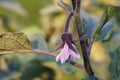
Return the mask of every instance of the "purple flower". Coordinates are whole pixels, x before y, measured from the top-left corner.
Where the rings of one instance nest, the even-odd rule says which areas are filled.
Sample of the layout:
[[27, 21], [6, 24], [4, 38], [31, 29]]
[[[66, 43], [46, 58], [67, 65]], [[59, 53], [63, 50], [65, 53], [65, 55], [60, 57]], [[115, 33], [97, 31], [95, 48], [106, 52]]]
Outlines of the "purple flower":
[[80, 57], [80, 55], [75, 46], [72, 42], [71, 34], [67, 33], [66, 33], [62, 35], [63, 44], [62, 49], [60, 53], [56, 58], [56, 61], [59, 61], [60, 60], [62, 64], [66, 62], [68, 59], [72, 59], [72, 60], [81, 58]]

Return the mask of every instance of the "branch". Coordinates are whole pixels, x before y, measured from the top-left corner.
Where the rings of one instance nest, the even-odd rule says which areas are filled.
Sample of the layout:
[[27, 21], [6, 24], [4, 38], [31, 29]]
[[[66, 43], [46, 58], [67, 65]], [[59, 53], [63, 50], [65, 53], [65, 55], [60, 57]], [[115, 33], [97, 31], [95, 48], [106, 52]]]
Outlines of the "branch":
[[77, 31], [79, 38], [81, 38], [83, 34], [82, 31], [82, 29], [80, 17], [80, 6], [81, 0], [71, 0], [72, 2], [73, 7], [74, 11], [74, 19], [75, 27]]
[[[71, 0], [73, 6], [74, 12], [74, 17], [75, 27], [78, 34], [79, 40], [83, 35], [81, 23], [80, 16], [80, 10], [81, 0]], [[91, 67], [89, 57], [87, 52], [88, 52], [86, 48], [86, 41], [85, 40], [81, 40], [80, 43], [80, 44], [82, 51], [84, 63], [84, 66], [86, 71], [89, 76], [94, 76], [94, 73]]]
[[[0, 51], [0, 55], [9, 54], [22, 53], [36, 53], [44, 55], [46, 55], [50, 56], [54, 58], [57, 56], [53, 55], [55, 53], [51, 53], [47, 51], [37, 50], [14, 50], [12, 51]], [[68, 61], [66, 62], [72, 65], [81, 69], [84, 69], [84, 66], [73, 61]]]

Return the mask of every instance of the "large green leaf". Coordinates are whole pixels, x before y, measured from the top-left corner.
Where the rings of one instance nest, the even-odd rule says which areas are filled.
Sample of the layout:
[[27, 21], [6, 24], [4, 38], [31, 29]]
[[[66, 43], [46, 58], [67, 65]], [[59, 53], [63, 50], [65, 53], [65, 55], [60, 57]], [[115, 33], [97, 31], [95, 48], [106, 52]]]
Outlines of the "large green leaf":
[[80, 16], [84, 19], [80, 19], [82, 20], [83, 29], [84, 33], [88, 33], [87, 34], [90, 39], [91, 40], [95, 32], [96, 28], [96, 20], [90, 16], [87, 12], [83, 11], [81, 11]]
[[119, 46], [116, 50], [116, 55], [115, 53], [116, 56], [115, 57], [111, 62], [109, 66], [109, 70], [115, 80], [120, 80], [120, 48]]
[[103, 15], [98, 26], [96, 31], [94, 35], [94, 38], [98, 38], [100, 36], [100, 32], [101, 30], [108, 21], [114, 16], [118, 14], [119, 14], [120, 10], [120, 7], [118, 6], [116, 6], [108, 5], [105, 10]]
[[23, 33], [8, 33], [0, 35], [0, 51], [7, 50], [21, 50], [28, 49], [32, 49], [32, 46], [26, 35]]

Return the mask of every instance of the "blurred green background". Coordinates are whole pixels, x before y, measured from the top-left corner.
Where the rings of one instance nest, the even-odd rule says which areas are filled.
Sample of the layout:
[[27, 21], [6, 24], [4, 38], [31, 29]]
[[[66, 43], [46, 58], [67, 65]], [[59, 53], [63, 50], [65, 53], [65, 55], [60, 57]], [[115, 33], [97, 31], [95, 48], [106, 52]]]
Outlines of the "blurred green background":
[[[65, 23], [67, 15], [65, 11], [58, 6], [57, 3], [58, 0], [0, 0], [0, 34], [7, 32], [24, 32], [33, 43], [36, 39], [39, 42], [34, 44], [39, 44], [36, 48], [36, 49], [49, 50], [53, 49], [57, 46], [56, 44], [59, 39], [60, 41], [60, 35], [61, 35], [64, 28]], [[80, 80], [86, 77], [87, 77], [86, 72], [66, 63], [67, 64], [61, 65], [60, 63], [56, 63], [54, 59], [48, 56], [35, 54], [36, 53], [32, 53], [22, 54], [18, 53], [16, 54], [12, 54], [2, 55], [0, 58], [0, 80]], [[90, 57], [92, 67], [95, 73], [100, 79], [101, 80], [113, 80], [108, 70], [108, 66], [114, 54], [115, 49], [119, 46], [118, 42], [120, 39], [119, 40], [119, 35], [114, 36], [114, 35], [104, 43], [102, 41], [98, 41], [93, 44]], [[97, 18], [97, 20], [99, 20], [107, 4], [118, 5], [120, 5], [120, 1], [118, 0], [82, 0], [82, 2], [81, 9], [82, 9], [89, 13], [92, 17]], [[78, 37], [75, 34], [74, 28], [71, 27], [70, 30], [74, 35], [74, 38]], [[83, 64], [83, 62], [82, 58], [76, 62]], [[63, 0], [67, 3], [70, 4], [70, 0]], [[119, 22], [120, 18], [120, 16], [117, 17], [117, 22]], [[119, 27], [119, 23], [115, 26]], [[119, 34], [119, 32], [115, 34]]]

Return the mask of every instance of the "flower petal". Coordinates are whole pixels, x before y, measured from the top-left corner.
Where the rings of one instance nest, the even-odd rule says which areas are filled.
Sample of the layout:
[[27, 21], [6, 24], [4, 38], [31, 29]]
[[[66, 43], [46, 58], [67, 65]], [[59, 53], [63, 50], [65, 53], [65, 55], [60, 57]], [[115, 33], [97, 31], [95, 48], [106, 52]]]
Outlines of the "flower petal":
[[65, 43], [63, 48], [60, 53], [56, 58], [56, 61], [59, 61], [60, 60], [63, 65], [64, 61], [65, 63], [66, 61], [69, 57], [69, 53], [68, 49], [69, 49], [67, 44]]
[[70, 57], [71, 56], [76, 59], [79, 59], [80, 58], [80, 54], [73, 51], [74, 50], [69, 49], [70, 53]]
[[72, 44], [73, 47], [75, 51], [74, 51], [70, 49], [69, 50], [70, 55], [70, 59], [79, 59], [80, 57], [80, 55], [74, 44]]
[[70, 57], [70, 59], [79, 59], [80, 58], [80, 54], [73, 51], [74, 50], [69, 49]]

